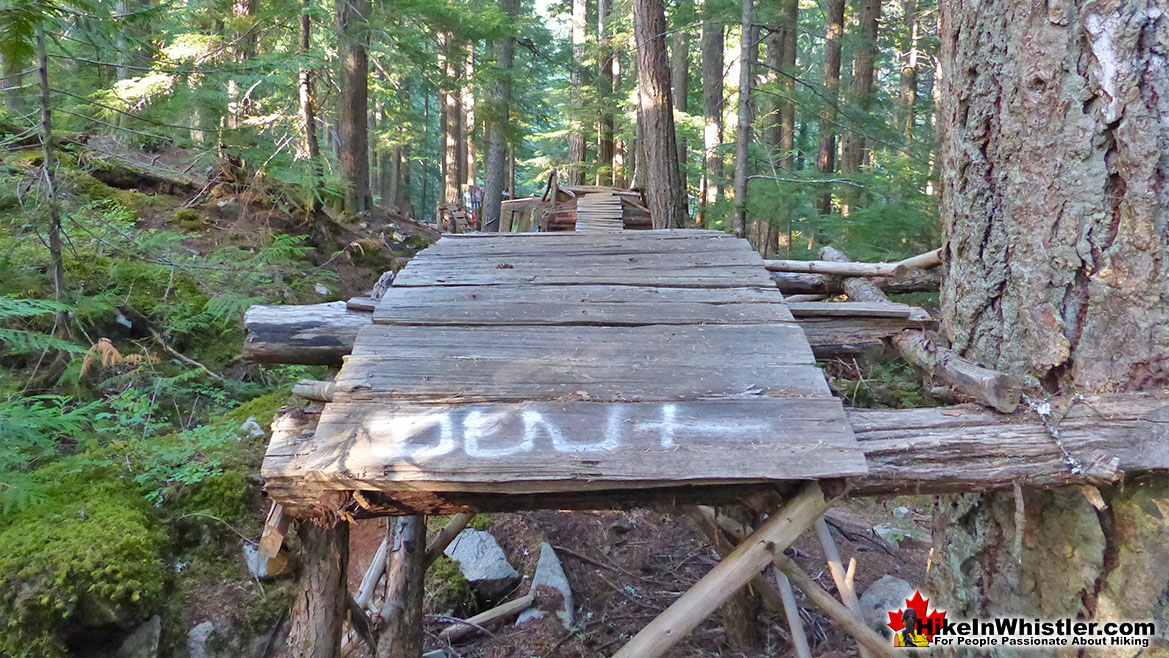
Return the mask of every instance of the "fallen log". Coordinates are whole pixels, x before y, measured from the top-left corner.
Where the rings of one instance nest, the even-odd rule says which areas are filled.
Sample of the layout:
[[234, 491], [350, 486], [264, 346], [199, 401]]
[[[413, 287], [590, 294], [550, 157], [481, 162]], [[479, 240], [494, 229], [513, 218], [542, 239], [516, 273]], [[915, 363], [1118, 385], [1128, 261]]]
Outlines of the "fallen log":
[[[838, 276], [784, 272], [770, 272], [770, 276], [784, 295], [803, 294], [813, 294], [836, 295], [845, 292]], [[911, 270], [902, 277], [874, 277], [867, 279], [872, 283], [887, 293], [894, 294], [917, 292], [938, 292], [941, 281], [941, 274], [938, 268], [921, 270]]]
[[292, 389], [292, 394], [305, 399], [320, 402], [332, 402], [335, 388], [335, 382], [331, 381], [326, 381], [302, 379], [295, 384]]
[[[821, 260], [765, 260], [764, 265], [767, 270], [773, 272], [782, 272], [831, 275], [847, 277], [904, 277], [909, 271], [934, 267], [941, 263], [940, 248], [925, 253], [895, 262], [856, 262], [827, 258], [821, 252]], [[831, 247], [824, 248], [840, 253]]]
[[951, 386], [960, 393], [967, 395], [1003, 413], [1010, 413], [1016, 409], [1021, 398], [1022, 386], [1018, 379], [1005, 373], [985, 368], [963, 358], [951, 350], [934, 344], [921, 332], [905, 331], [893, 337], [892, 342], [904, 359], [909, 363]]
[[[355, 309], [372, 307], [364, 301], [352, 301], [310, 305], [252, 306], [245, 315], [246, 336], [241, 357], [247, 362], [307, 365], [340, 365], [344, 356], [350, 354], [358, 329], [372, 322], [373, 313]], [[864, 353], [882, 347], [883, 341], [906, 329], [928, 329], [936, 327], [936, 321], [921, 309], [905, 305], [797, 302], [790, 305], [790, 309], [805, 332], [816, 358], [821, 360]]]
[[371, 322], [372, 314], [347, 309], [345, 301], [320, 304], [276, 306], [256, 305], [249, 308], [245, 314], [244, 323], [247, 331], [242, 356], [245, 362], [314, 365], [339, 365], [342, 357], [351, 351], [358, 330]]
[[[850, 302], [869, 302], [878, 303], [889, 302], [881, 288], [870, 280], [856, 275], [849, 275], [841, 280], [841, 285]], [[848, 256], [842, 252], [830, 246], [825, 246], [820, 251], [821, 258], [828, 262], [832, 262], [842, 266], [851, 262]]]
[[440, 639], [448, 641], [454, 641], [467, 634], [480, 629], [489, 624], [504, 620], [518, 615], [525, 610], [531, 607], [535, 602], [535, 596], [532, 592], [520, 598], [500, 605], [465, 620], [460, 620], [441, 631], [439, 635]]

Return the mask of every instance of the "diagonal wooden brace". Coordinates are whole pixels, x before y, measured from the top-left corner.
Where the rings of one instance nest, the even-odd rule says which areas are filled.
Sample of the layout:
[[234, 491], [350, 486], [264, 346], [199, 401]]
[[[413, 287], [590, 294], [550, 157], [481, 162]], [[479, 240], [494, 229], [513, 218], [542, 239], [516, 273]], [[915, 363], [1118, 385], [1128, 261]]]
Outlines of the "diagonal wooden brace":
[[731, 553], [668, 608], [630, 640], [613, 658], [657, 658], [677, 643], [731, 596], [764, 569], [823, 514], [832, 505], [825, 497], [818, 481], [803, 485], [797, 495], [785, 504]]

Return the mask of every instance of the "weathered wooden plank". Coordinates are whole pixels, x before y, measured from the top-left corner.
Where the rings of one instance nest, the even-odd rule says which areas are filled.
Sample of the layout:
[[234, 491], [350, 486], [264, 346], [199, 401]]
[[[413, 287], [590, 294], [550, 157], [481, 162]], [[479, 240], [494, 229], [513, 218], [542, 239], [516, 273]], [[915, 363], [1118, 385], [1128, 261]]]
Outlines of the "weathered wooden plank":
[[383, 299], [374, 315], [374, 322], [382, 324], [455, 325], [617, 325], [731, 323], [737, 324], [789, 322], [793, 319], [783, 302], [782, 296], [776, 289], [735, 288], [725, 289], [658, 288], [635, 286], [483, 286], [403, 287], [395, 289]]
[[[587, 242], [541, 239], [510, 242], [461, 241], [451, 244], [440, 242], [419, 253], [425, 257], [435, 257], [465, 259], [473, 258], [534, 255], [587, 257], [592, 256], [630, 254], [718, 254], [725, 253], [736, 254], [753, 252], [750, 247], [731, 240], [702, 240], [694, 239], [615, 242], [611, 244], [597, 244], [598, 239]], [[564, 232], [552, 233], [542, 233], [539, 235], [585, 235], [591, 238], [619, 237], [648, 231], [631, 231], [612, 234], [604, 233], [588, 234]]]
[[912, 317], [929, 318], [923, 310], [907, 304], [889, 302], [885, 303], [863, 302], [788, 302], [788, 306], [792, 314], [796, 317], [831, 316], [884, 318], [908, 318]]
[[700, 265], [678, 266], [671, 271], [663, 271], [662, 267], [644, 266], [615, 267], [607, 269], [589, 267], [576, 271], [558, 269], [547, 264], [522, 264], [500, 263], [487, 268], [461, 269], [450, 263], [441, 266], [405, 268], [395, 281], [394, 286], [508, 285], [627, 285], [669, 287], [708, 287], [712, 288], [765, 287], [771, 280], [761, 268], [749, 266], [737, 266], [725, 267]]
[[394, 399], [435, 400], [542, 400], [562, 398], [602, 400], [639, 400], [758, 396], [812, 396], [829, 394], [821, 373], [811, 366], [813, 357], [796, 324], [767, 325], [707, 325], [612, 327], [558, 327], [518, 326], [495, 332], [473, 327], [367, 326], [338, 376], [335, 397], [339, 401]]
[[397, 404], [329, 404], [312, 439], [269, 449], [262, 473], [266, 480], [289, 478], [332, 489], [414, 490], [515, 493], [805, 479], [863, 474], [865, 467], [837, 399], [817, 399], [732, 400], [661, 403], [536, 402], [445, 406]]

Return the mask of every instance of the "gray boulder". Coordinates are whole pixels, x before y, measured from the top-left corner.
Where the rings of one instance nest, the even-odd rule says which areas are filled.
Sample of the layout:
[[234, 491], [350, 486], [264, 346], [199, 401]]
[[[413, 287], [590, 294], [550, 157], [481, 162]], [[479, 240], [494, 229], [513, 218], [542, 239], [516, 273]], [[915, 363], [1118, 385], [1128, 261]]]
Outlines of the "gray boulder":
[[187, 642], [187, 651], [189, 658], [216, 658], [216, 654], [208, 645], [215, 634], [216, 629], [213, 622], [209, 620], [201, 623], [192, 628], [188, 635]]
[[[540, 555], [535, 573], [532, 579], [531, 588], [534, 593], [539, 586], [551, 587], [561, 593], [561, 603], [559, 608], [554, 611], [564, 628], [572, 627], [574, 605], [570, 586], [559, 559], [551, 545], [545, 541], [541, 546]], [[546, 611], [533, 606], [520, 614], [517, 620], [516, 625], [545, 616]]]
[[127, 636], [115, 654], [115, 658], [158, 658], [161, 629], [161, 620], [159, 616], [155, 615]]
[[885, 575], [867, 588], [859, 599], [862, 615], [865, 623], [878, 632], [882, 634], [889, 630], [887, 624], [889, 620], [888, 612], [904, 608], [906, 599], [912, 598], [915, 590], [911, 584], [900, 578], [890, 575]]
[[487, 532], [471, 529], [464, 529], [443, 552], [448, 557], [457, 562], [463, 575], [478, 594], [489, 599], [495, 599], [507, 593], [519, 581], [519, 574], [510, 563], [495, 538]]

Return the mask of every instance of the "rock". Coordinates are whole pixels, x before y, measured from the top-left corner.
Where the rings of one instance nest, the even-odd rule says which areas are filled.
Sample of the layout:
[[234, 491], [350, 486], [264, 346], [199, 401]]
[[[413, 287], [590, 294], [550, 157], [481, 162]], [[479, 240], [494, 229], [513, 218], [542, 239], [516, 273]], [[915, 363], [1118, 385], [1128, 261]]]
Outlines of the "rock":
[[486, 532], [472, 529], [464, 529], [445, 550], [444, 554], [458, 563], [461, 571], [474, 590], [482, 596], [489, 599], [495, 599], [507, 593], [519, 581], [519, 574], [508, 561], [506, 556], [493, 536]]
[[369, 297], [378, 300], [382, 299], [385, 293], [393, 283], [395, 276], [394, 272], [390, 271], [385, 271], [380, 277], [370, 292]]
[[218, 618], [214, 621], [210, 620], [200, 623], [189, 632], [187, 640], [187, 658], [237, 658], [240, 654], [240, 638], [233, 628], [230, 620], [225, 618]]
[[[560, 593], [560, 605], [555, 610], [556, 615], [566, 629], [572, 627], [574, 606], [571, 588], [563, 570], [561, 563], [550, 543], [544, 542], [541, 546], [540, 555], [535, 573], [532, 579], [531, 586], [533, 593], [539, 587], [544, 586], [553, 588]], [[543, 617], [547, 612], [537, 607], [532, 607], [520, 614], [515, 625], [524, 623], [530, 620]]]
[[863, 618], [867, 625], [880, 633], [885, 633], [888, 629], [887, 624], [889, 620], [888, 612], [904, 608], [906, 599], [912, 599], [915, 589], [911, 584], [900, 578], [890, 575], [885, 575], [868, 587], [860, 597], [859, 601]]
[[237, 198], [233, 197], [222, 201], [217, 202], [217, 207], [222, 210], [227, 211], [233, 211], [238, 209], [239, 205]]
[[216, 654], [207, 646], [210, 640], [215, 633], [215, 625], [209, 620], [201, 623], [192, 628], [188, 635], [187, 642], [187, 651], [189, 658], [215, 658]]
[[115, 654], [115, 658], [157, 658], [158, 654], [161, 631], [161, 620], [159, 616], [155, 615], [127, 636]]
[[249, 439], [260, 439], [266, 437], [266, 432], [258, 423], [257, 419], [254, 417], [249, 417], [241, 426], [239, 431], [244, 434]]
[[448, 658], [446, 651], [441, 649], [423, 653], [422, 658]]
[[268, 559], [260, 553], [258, 545], [245, 543], [243, 549], [244, 560], [252, 576], [260, 580], [275, 578], [288, 572], [291, 561], [286, 553], [282, 551], [272, 558]]
[[323, 284], [318, 282], [314, 286], [314, 291], [318, 294], [327, 296], [331, 294], [329, 288]]

